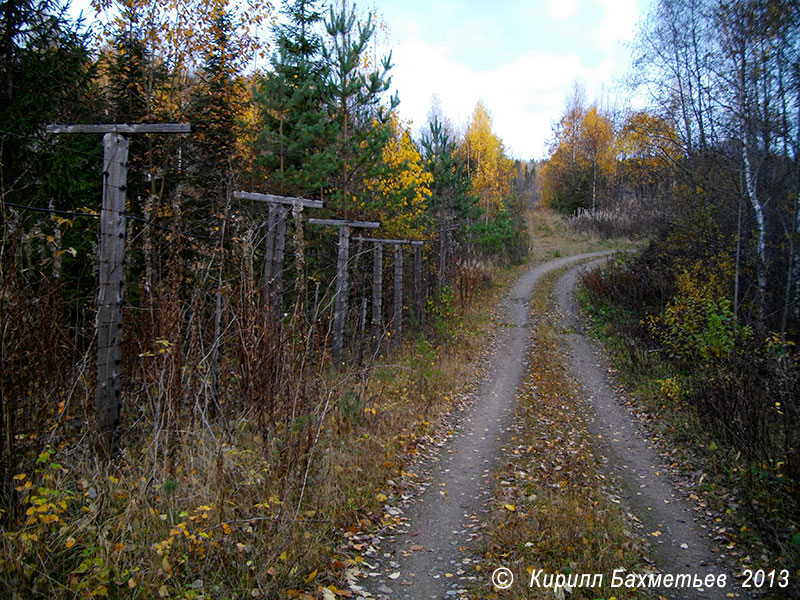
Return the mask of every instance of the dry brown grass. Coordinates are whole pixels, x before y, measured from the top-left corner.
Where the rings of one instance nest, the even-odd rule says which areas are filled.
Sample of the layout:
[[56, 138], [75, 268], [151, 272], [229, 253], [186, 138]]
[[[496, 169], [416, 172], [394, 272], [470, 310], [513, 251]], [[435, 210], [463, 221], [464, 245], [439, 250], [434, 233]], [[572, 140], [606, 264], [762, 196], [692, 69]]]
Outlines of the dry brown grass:
[[604, 239], [595, 234], [576, 231], [562, 215], [547, 208], [538, 207], [525, 214], [530, 234], [532, 255], [535, 261], [542, 262], [548, 259], [572, 255], [604, 249], [620, 249], [632, 246], [633, 242], [629, 240], [616, 238]]

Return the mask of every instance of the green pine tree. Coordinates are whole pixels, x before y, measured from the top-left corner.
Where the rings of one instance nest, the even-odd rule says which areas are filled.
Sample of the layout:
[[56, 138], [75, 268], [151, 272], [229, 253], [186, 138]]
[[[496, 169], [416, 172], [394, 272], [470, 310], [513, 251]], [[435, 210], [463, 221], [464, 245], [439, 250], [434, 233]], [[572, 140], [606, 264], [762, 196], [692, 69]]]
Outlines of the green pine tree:
[[371, 13], [363, 21], [357, 18], [355, 5], [348, 6], [346, 0], [342, 0], [341, 8], [337, 10], [331, 5], [326, 23], [327, 43], [323, 49], [324, 58], [329, 67], [329, 82], [331, 97], [330, 111], [337, 126], [336, 150], [337, 154], [337, 192], [335, 198], [335, 208], [347, 216], [356, 216], [358, 209], [358, 195], [363, 189], [362, 183], [365, 178], [376, 175], [381, 163], [381, 152], [391, 133], [388, 124], [389, 116], [399, 102], [396, 96], [390, 98], [387, 106], [381, 103], [390, 86], [391, 53], [377, 64], [369, 65], [367, 54], [370, 42], [375, 34], [375, 19]]
[[477, 218], [480, 211], [477, 199], [472, 192], [470, 181], [463, 163], [456, 155], [456, 143], [440, 120], [435, 116], [428, 125], [428, 131], [423, 134], [421, 140], [422, 152], [425, 159], [426, 168], [433, 176], [432, 195], [429, 207], [438, 229], [451, 226], [467, 227]]
[[271, 72], [263, 76], [254, 94], [261, 113], [264, 129], [257, 142], [262, 159], [261, 164], [267, 174], [267, 186], [274, 192], [287, 195], [314, 196], [324, 195], [330, 180], [334, 163], [332, 143], [336, 127], [325, 110], [328, 102], [327, 65], [321, 60], [322, 40], [317, 30], [322, 17], [317, 0], [284, 0], [283, 11], [287, 22], [276, 28], [276, 50], [271, 59]]

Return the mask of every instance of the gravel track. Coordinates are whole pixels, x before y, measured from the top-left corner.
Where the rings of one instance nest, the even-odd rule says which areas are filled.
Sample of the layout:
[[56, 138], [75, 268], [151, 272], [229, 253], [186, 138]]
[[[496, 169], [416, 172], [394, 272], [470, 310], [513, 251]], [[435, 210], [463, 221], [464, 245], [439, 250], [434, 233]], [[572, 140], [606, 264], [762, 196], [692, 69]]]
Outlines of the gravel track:
[[[676, 491], [658, 455], [616, 393], [605, 354], [585, 336], [573, 292], [581, 272], [607, 259], [611, 252], [597, 252], [556, 259], [528, 270], [500, 302], [496, 315], [498, 329], [483, 360], [483, 367], [474, 397], [461, 412], [451, 415], [446, 425], [449, 434], [431, 447], [417, 466], [423, 472], [422, 483], [400, 503], [384, 507], [403, 524], [384, 544], [377, 542], [363, 596], [389, 600], [468, 599], [467, 589], [476, 579], [471, 550], [485, 523], [488, 500], [492, 497], [493, 472], [500, 461], [516, 407], [517, 393], [526, 371], [526, 358], [532, 336], [529, 319], [531, 293], [544, 275], [582, 261], [560, 277], [554, 289], [554, 302], [558, 309], [566, 362], [579, 392], [587, 401], [587, 421], [603, 452], [606, 469], [619, 484], [622, 505], [640, 525], [641, 535], [648, 539], [654, 566], [665, 573], [706, 575], [725, 573], [696, 514]], [[656, 590], [663, 598], [716, 600], [734, 589], [730, 573], [726, 590]]]
[[597, 252], [556, 259], [533, 268], [523, 275], [501, 301], [497, 311], [498, 330], [485, 361], [485, 372], [474, 401], [458, 418], [458, 431], [441, 450], [438, 461], [430, 467], [428, 487], [405, 511], [409, 526], [407, 532], [397, 535], [388, 548], [383, 548], [377, 565], [383, 575], [371, 578], [368, 588], [377, 598], [420, 600], [461, 597], [467, 583], [461, 576], [470, 558], [471, 542], [480, 527], [485, 510], [484, 502], [491, 496], [491, 474], [502, 454], [501, 450], [516, 407], [517, 390], [525, 373], [527, 354], [532, 332], [529, 327], [529, 301], [535, 285], [545, 274], [580, 261], [609, 254]]
[[704, 578], [710, 574], [727, 573], [726, 589], [715, 588], [681, 591], [673, 589], [660, 591], [666, 598], [707, 600], [725, 598], [735, 587], [734, 580], [722, 565], [712, 547], [702, 518], [676, 489], [669, 477], [669, 470], [629, 410], [624, 405], [609, 375], [611, 371], [607, 355], [584, 333], [574, 292], [581, 273], [603, 262], [594, 261], [570, 269], [556, 283], [554, 293], [561, 318], [560, 328], [566, 352], [566, 361], [582, 396], [586, 399], [592, 414], [588, 415], [589, 428], [605, 454], [605, 468], [618, 480], [623, 501], [639, 522], [642, 534], [649, 543], [650, 556], [656, 568], [664, 573], [679, 574], [692, 573]]

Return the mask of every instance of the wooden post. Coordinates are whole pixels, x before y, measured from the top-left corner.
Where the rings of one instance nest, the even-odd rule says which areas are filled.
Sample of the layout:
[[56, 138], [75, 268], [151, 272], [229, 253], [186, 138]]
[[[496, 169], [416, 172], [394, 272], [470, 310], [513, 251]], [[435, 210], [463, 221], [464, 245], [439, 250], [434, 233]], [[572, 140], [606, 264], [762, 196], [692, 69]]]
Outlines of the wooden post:
[[372, 325], [373, 337], [378, 344], [382, 331], [382, 289], [383, 267], [383, 245], [377, 241], [374, 246], [373, 279], [373, 295], [372, 318]]
[[382, 244], [389, 244], [394, 245], [395, 270], [395, 277], [393, 317], [393, 334], [396, 340], [402, 333], [402, 307], [403, 265], [402, 246], [411, 244], [414, 249], [414, 309], [417, 319], [421, 323], [423, 308], [422, 299], [423, 295], [422, 264], [421, 248], [425, 241], [418, 241], [403, 239], [389, 239], [356, 237], [358, 241], [372, 241], [375, 245], [375, 253], [373, 271], [373, 337], [378, 340], [381, 334], [380, 327], [382, 295]]
[[403, 300], [402, 296], [403, 288], [403, 257], [401, 244], [394, 244], [394, 304], [393, 329], [394, 345], [398, 344], [402, 335], [402, 316], [403, 308], [402, 304]]
[[344, 337], [344, 327], [347, 308], [347, 263], [349, 259], [349, 250], [350, 228], [343, 224], [339, 229], [338, 251], [335, 290], [333, 336], [333, 355], [338, 367], [342, 360]]
[[264, 254], [263, 279], [264, 297], [269, 304], [270, 299], [275, 240], [276, 235], [277, 205], [270, 204], [268, 210], [266, 243]]
[[49, 134], [73, 134], [104, 133], [103, 186], [102, 208], [100, 218], [98, 301], [96, 326], [97, 334], [97, 388], [95, 400], [95, 421], [107, 450], [114, 448], [121, 409], [122, 372], [121, 368], [123, 320], [124, 279], [125, 221], [127, 176], [128, 141], [127, 134], [140, 133], [188, 133], [192, 130], [190, 124], [95, 124], [49, 125], [46, 129]]
[[422, 276], [422, 258], [421, 253], [422, 247], [422, 243], [412, 243], [414, 255], [414, 276], [413, 299], [415, 316], [419, 327], [422, 327], [423, 309]]
[[[250, 192], [237, 191], [232, 194], [235, 199], [258, 201], [268, 203], [267, 235], [265, 248], [263, 276], [264, 294], [266, 301], [275, 315], [279, 315], [282, 308], [283, 294], [283, 273], [287, 215], [291, 207], [295, 222], [299, 223], [300, 214], [305, 207], [314, 208], [324, 208], [324, 202], [297, 197], [288, 197]], [[302, 269], [303, 260], [302, 249], [296, 248], [299, 268]], [[302, 241], [302, 225], [298, 224], [298, 240]], [[301, 283], [301, 288], [305, 285]]]
[[375, 229], [380, 227], [380, 223], [376, 222], [352, 221], [347, 220], [311, 218], [307, 221], [311, 225], [322, 225], [337, 226], [339, 230], [339, 235], [334, 307], [333, 354], [338, 367], [341, 363], [343, 356], [345, 318], [347, 310], [347, 264], [349, 257], [350, 228], [362, 228]]
[[271, 273], [271, 291], [273, 311], [280, 317], [283, 301], [283, 273], [287, 215], [288, 209], [283, 206], [276, 206], [276, 222], [275, 243], [272, 261], [273, 261]]
[[113, 443], [113, 436], [119, 422], [121, 407], [121, 375], [122, 317], [124, 286], [124, 256], [126, 223], [125, 214], [127, 174], [128, 140], [125, 135], [109, 132], [104, 135], [103, 186], [102, 210], [100, 219], [99, 282], [97, 317], [97, 391], [95, 401], [95, 420], [106, 444], [109, 448]]

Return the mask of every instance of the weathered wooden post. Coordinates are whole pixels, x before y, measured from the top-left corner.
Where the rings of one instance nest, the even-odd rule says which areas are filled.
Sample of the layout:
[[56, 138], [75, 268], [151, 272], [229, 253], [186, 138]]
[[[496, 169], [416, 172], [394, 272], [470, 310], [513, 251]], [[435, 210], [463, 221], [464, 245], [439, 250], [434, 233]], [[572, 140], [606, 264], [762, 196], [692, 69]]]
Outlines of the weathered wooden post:
[[263, 273], [264, 292], [268, 303], [274, 313], [279, 314], [282, 307], [283, 295], [283, 271], [285, 248], [287, 214], [291, 205], [293, 216], [297, 222], [300, 213], [304, 207], [313, 208], [324, 208], [324, 202], [295, 197], [288, 197], [249, 192], [237, 191], [232, 196], [237, 199], [266, 202], [269, 204], [267, 225], [267, 233]]
[[268, 205], [267, 234], [264, 254], [263, 277], [264, 298], [268, 304], [271, 300], [272, 276], [272, 270], [274, 261], [277, 211], [277, 206], [271, 203]]
[[372, 318], [372, 327], [373, 337], [377, 343], [380, 339], [382, 330], [382, 289], [383, 267], [383, 245], [377, 241], [374, 246], [373, 277], [373, 295]]
[[414, 257], [414, 266], [413, 301], [414, 311], [418, 326], [422, 327], [423, 311], [422, 259], [422, 242], [412, 242]]
[[109, 132], [104, 135], [103, 195], [100, 222], [99, 265], [99, 286], [97, 308], [97, 390], [95, 410], [96, 423], [103, 434], [110, 435], [115, 431], [119, 421], [121, 406], [121, 378], [122, 316], [124, 293], [124, 257], [126, 228], [125, 209], [127, 178], [128, 140], [126, 136]]
[[403, 280], [403, 261], [402, 244], [394, 244], [394, 295], [393, 318], [393, 327], [394, 345], [399, 344], [402, 334], [402, 314], [403, 308], [402, 304]]
[[283, 270], [285, 254], [286, 224], [286, 220], [288, 209], [283, 206], [276, 206], [276, 227], [271, 271], [272, 289], [272, 303], [273, 309], [277, 315], [280, 315], [283, 303]]
[[95, 420], [107, 450], [113, 449], [121, 408], [122, 372], [121, 368], [124, 288], [124, 260], [126, 225], [125, 213], [127, 180], [127, 163], [129, 142], [126, 134], [141, 133], [188, 133], [192, 130], [190, 124], [93, 124], [49, 125], [46, 132], [56, 134], [103, 133], [104, 154], [103, 163], [103, 192], [100, 219], [98, 296], [96, 325], [97, 337], [97, 388], [95, 400]]
[[313, 218], [308, 220], [309, 224], [335, 226], [339, 228], [337, 263], [335, 286], [334, 307], [333, 340], [332, 350], [334, 359], [339, 367], [343, 358], [344, 335], [344, 328], [347, 309], [347, 267], [349, 256], [350, 228], [362, 228], [375, 229], [381, 226], [376, 222], [352, 221], [332, 219], [319, 219]]
[[347, 307], [347, 265], [349, 258], [349, 250], [350, 228], [342, 224], [339, 228], [337, 263], [335, 287], [333, 337], [333, 354], [337, 363], [341, 362], [344, 342], [344, 326]]
[[376, 340], [380, 339], [381, 331], [382, 287], [383, 257], [382, 245], [389, 244], [394, 246], [394, 286], [393, 329], [392, 334], [397, 342], [402, 334], [402, 316], [403, 306], [402, 302], [403, 284], [403, 264], [402, 245], [411, 245], [414, 249], [414, 309], [417, 313], [417, 318], [421, 321], [422, 307], [422, 274], [421, 247], [426, 242], [397, 239], [363, 238], [354, 238], [360, 241], [372, 241], [375, 245], [375, 250], [373, 270], [373, 336]]

